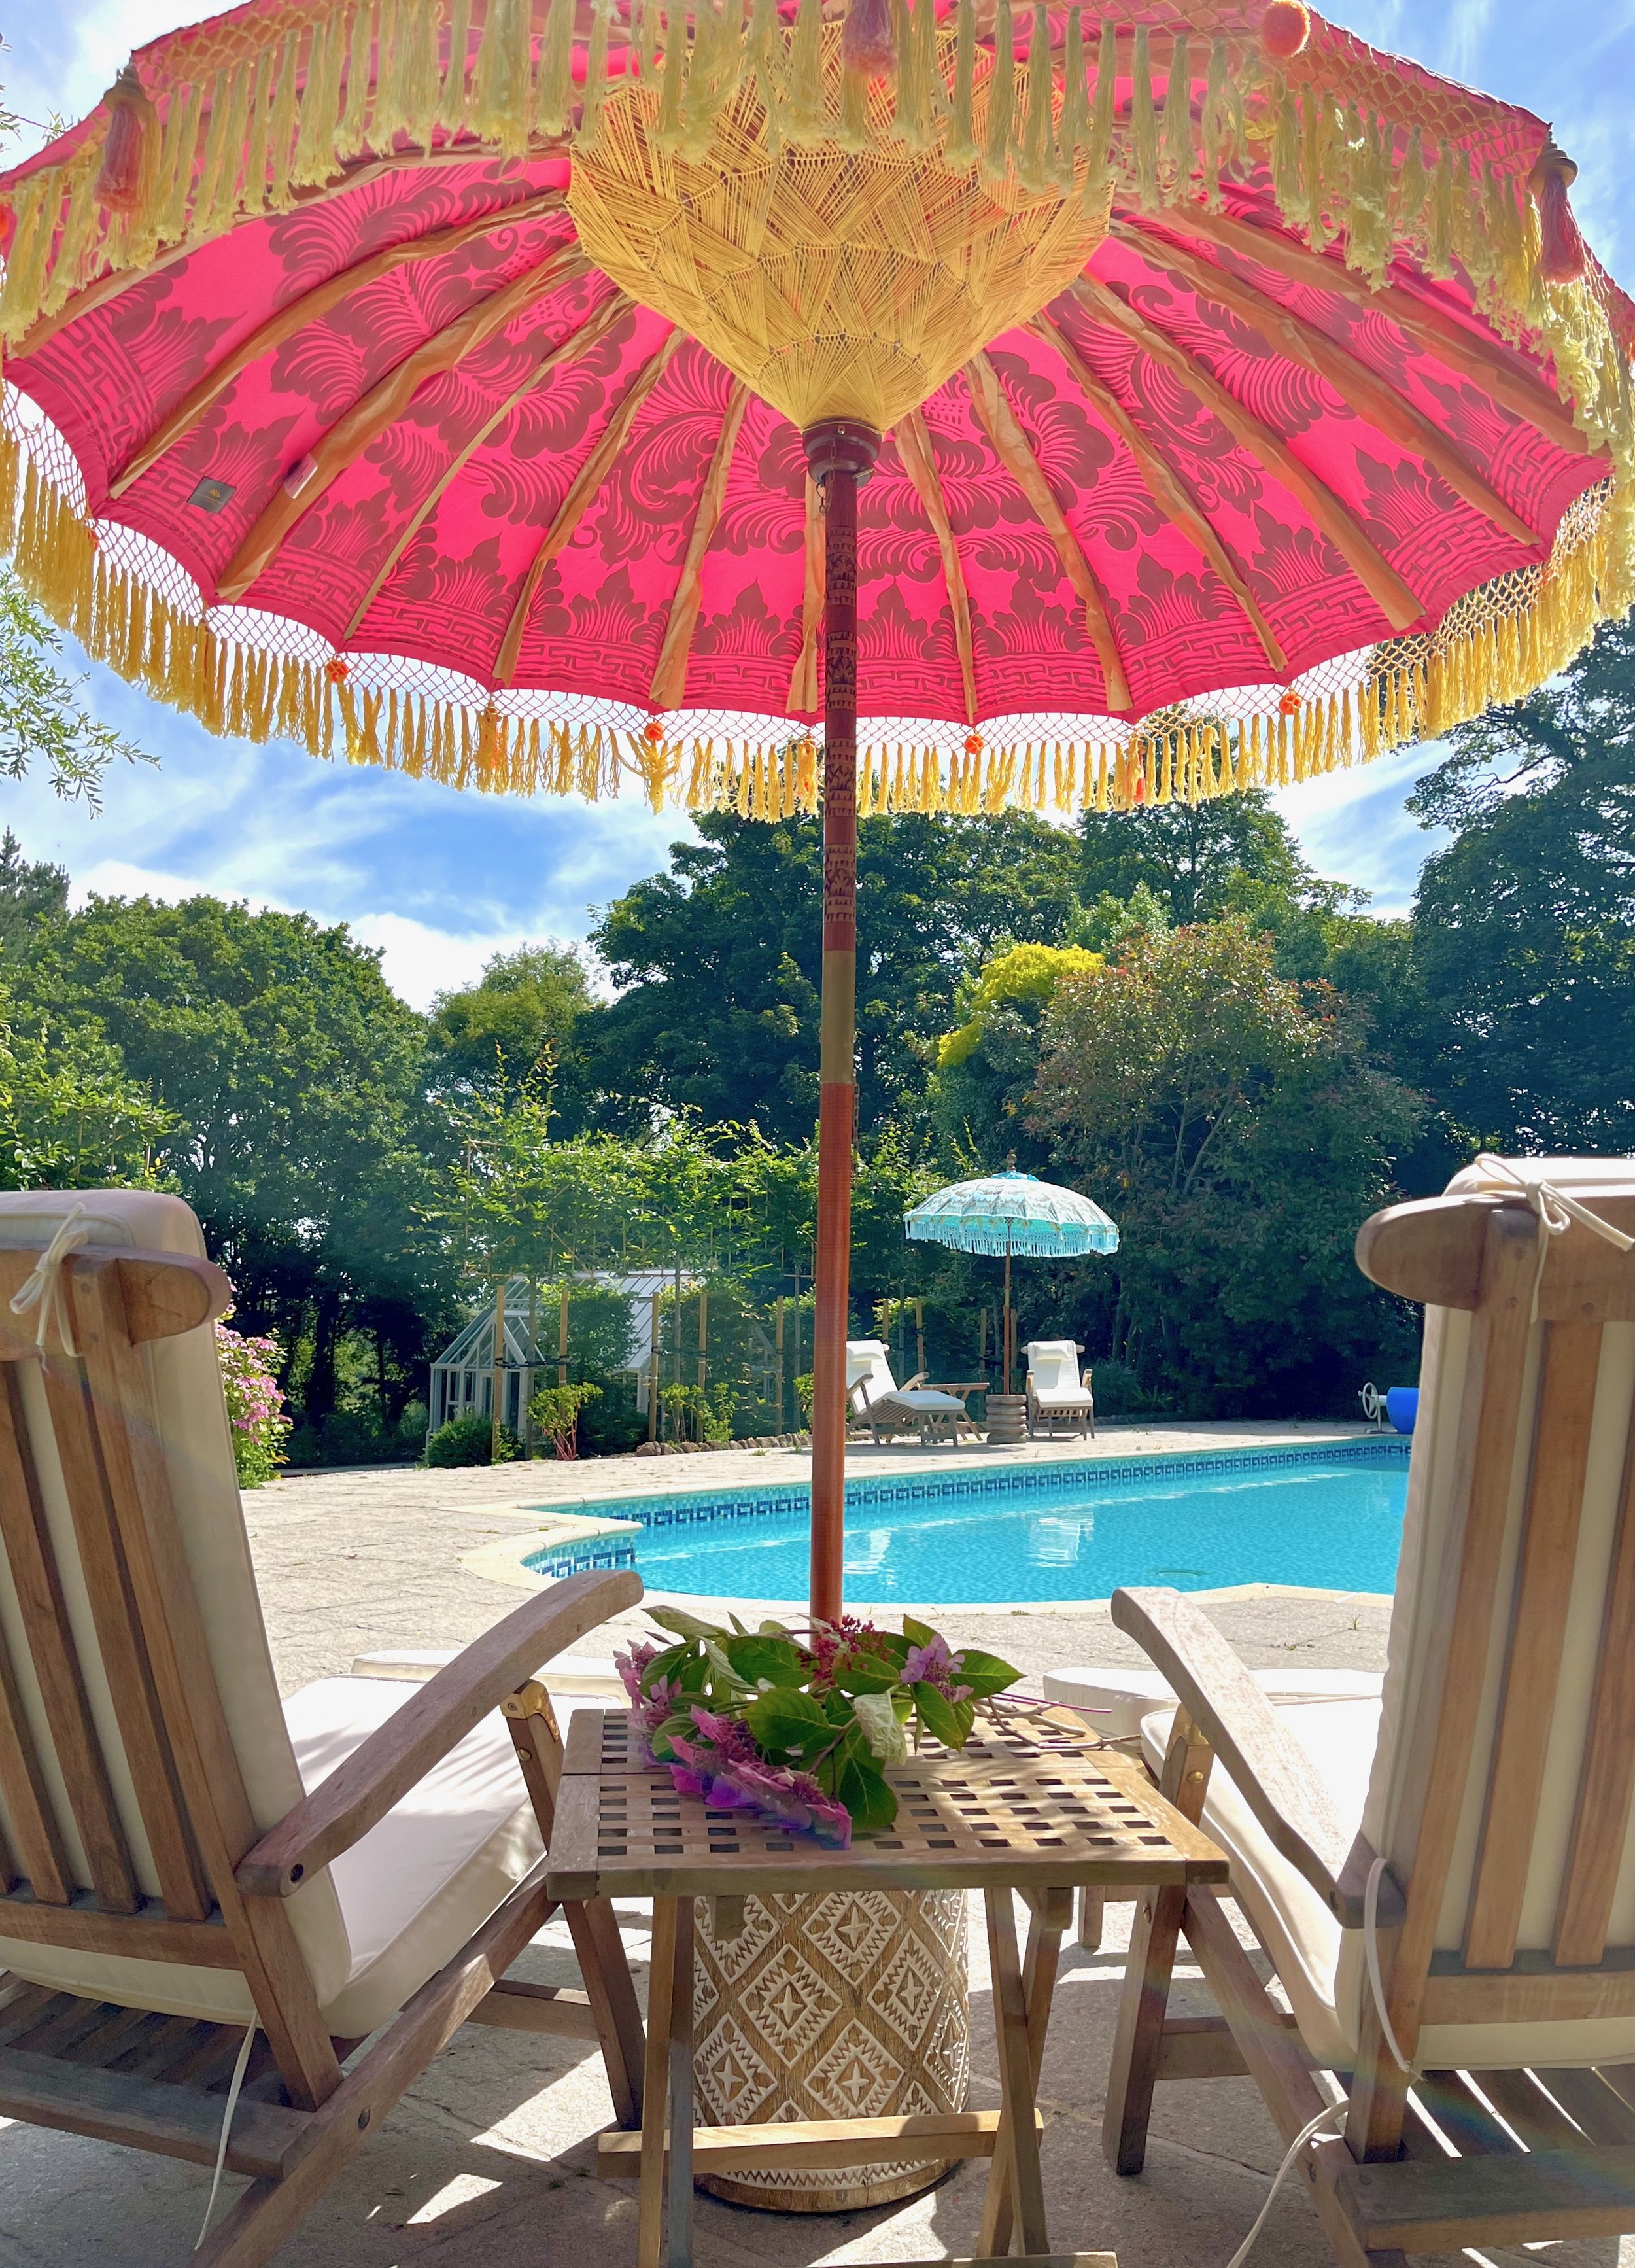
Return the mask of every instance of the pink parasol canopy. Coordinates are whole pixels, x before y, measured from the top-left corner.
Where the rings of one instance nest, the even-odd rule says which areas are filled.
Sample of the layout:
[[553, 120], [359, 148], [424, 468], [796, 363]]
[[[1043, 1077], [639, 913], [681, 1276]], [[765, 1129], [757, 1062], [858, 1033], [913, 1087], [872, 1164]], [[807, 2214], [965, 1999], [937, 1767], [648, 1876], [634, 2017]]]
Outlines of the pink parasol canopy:
[[[21, 534], [22, 568], [97, 644], [218, 725], [483, 784], [610, 790], [627, 770], [693, 804], [811, 807], [817, 769], [786, 754], [824, 709], [822, 524], [800, 432], [680, 327], [632, 298], [583, 252], [568, 204], [569, 159], [548, 149], [502, 158], [438, 127], [425, 148], [361, 154], [269, 212], [242, 186], [231, 225], [11, 315], [7, 422], [99, 546], [76, 593], [48, 495]], [[1499, 283], [1453, 257], [1358, 261], [1350, 240], [1302, 242], [1290, 229], [1269, 143], [1250, 141], [1213, 199], [1160, 198], [1118, 180], [1105, 234], [1080, 275], [1025, 324], [1003, 329], [889, 432], [858, 504], [858, 706], [866, 755], [861, 806], [972, 807], [1200, 792], [1359, 758], [1533, 681], [1624, 593], [1612, 485], [1635, 315], [1590, 263], [1603, 369], [1567, 369], [1561, 324], [1495, 317]], [[1457, 151], [1476, 193], [1517, 198], [1551, 151], [1543, 124], [1317, 26], [1367, 118], [1369, 95]], [[210, 652], [137, 653], [96, 580], [138, 583], [216, 634]], [[296, 18], [282, 0], [252, 6], [141, 51], [133, 70], [156, 93], [196, 70], [200, 39]], [[0, 183], [19, 202], [35, 175], [107, 126], [106, 110]], [[1200, 12], [1248, 37], [1260, 13], [1215, 5]], [[1221, 725], [1213, 747], [1180, 733], [1203, 717]], [[1409, 666], [1399, 698], [1381, 673], [1391, 656]]]

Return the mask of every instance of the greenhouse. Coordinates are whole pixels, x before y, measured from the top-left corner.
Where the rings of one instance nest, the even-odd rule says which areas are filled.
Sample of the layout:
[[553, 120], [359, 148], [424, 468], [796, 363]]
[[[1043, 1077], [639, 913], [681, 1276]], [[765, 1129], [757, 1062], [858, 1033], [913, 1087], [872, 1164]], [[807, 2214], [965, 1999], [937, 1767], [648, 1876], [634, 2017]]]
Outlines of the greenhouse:
[[[628, 1388], [642, 1412], [649, 1406], [657, 1303], [675, 1292], [674, 1273], [649, 1270], [623, 1274], [586, 1271], [565, 1285], [542, 1285], [517, 1274], [505, 1280], [502, 1300], [493, 1298], [468, 1321], [430, 1367], [429, 1433], [460, 1416], [493, 1416], [498, 1381], [500, 1421], [520, 1439], [524, 1436], [528, 1404], [537, 1388], [563, 1375], [572, 1357], [570, 1317], [589, 1292], [603, 1315], [598, 1336], [605, 1336], [608, 1320], [624, 1341], [603, 1374]], [[619, 1313], [612, 1301], [624, 1301], [623, 1332], [618, 1330]]]

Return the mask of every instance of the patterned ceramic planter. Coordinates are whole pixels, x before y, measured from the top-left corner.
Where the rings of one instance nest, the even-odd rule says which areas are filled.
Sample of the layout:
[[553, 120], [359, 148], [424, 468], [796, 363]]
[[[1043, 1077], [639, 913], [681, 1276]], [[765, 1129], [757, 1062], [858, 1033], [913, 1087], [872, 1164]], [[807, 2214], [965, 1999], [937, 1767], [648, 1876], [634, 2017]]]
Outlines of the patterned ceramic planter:
[[[955, 2111], [965, 2109], [969, 2076], [969, 2015], [964, 1894], [861, 1890], [747, 1898], [742, 1933], [722, 1940], [712, 1934], [710, 1900], [696, 1901], [695, 2088], [700, 2122], [730, 2124]], [[701, 2176], [700, 2186], [728, 2200], [786, 2212], [838, 2212], [897, 2201], [927, 2187], [947, 2170], [949, 2161], [935, 2159], [839, 2169], [784, 2170]]]

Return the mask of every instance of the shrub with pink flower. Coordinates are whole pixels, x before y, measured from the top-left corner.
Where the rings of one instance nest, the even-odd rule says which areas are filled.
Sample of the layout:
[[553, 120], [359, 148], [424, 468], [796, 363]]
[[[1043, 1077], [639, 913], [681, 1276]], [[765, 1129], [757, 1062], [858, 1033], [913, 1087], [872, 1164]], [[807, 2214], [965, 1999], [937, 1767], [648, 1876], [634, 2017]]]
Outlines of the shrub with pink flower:
[[256, 1488], [271, 1480], [286, 1459], [285, 1446], [292, 1422], [284, 1415], [284, 1398], [273, 1373], [282, 1353], [275, 1338], [238, 1334], [217, 1320], [215, 1333], [239, 1487]]
[[955, 1749], [964, 1746], [976, 1719], [1019, 1675], [1007, 1662], [972, 1648], [955, 1653], [937, 1632], [905, 1616], [901, 1635], [850, 1618], [795, 1631], [768, 1621], [752, 1633], [734, 1617], [732, 1628], [711, 1625], [678, 1609], [654, 1609], [652, 1616], [676, 1641], [667, 1646], [639, 1642], [617, 1659], [630, 1702], [638, 1749], [668, 1768], [678, 1791], [719, 1808], [744, 1808], [839, 1848], [849, 1845], [853, 1832], [889, 1826], [898, 1807], [885, 1769], [927, 1735]]

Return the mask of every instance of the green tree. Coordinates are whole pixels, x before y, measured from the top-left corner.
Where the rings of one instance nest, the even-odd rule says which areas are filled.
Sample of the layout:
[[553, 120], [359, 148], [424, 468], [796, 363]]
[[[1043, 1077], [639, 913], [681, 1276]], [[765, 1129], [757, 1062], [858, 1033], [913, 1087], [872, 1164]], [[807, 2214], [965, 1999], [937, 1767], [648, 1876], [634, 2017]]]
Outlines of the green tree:
[[424, 1022], [385, 986], [377, 954], [304, 915], [260, 912], [202, 895], [175, 906], [99, 897], [68, 918], [37, 925], [18, 970], [18, 994], [40, 1014], [48, 1006], [57, 1028], [99, 1039], [166, 1116], [169, 1129], [154, 1145], [155, 1164], [199, 1212], [212, 1252], [233, 1278], [246, 1329], [276, 1328], [286, 1349], [303, 1349], [296, 1387], [310, 1424], [335, 1408], [341, 1338], [350, 1329], [375, 1336], [386, 1399], [407, 1400], [448, 1286], [444, 1260], [417, 1212], [439, 1167], [440, 1130], [423, 1104]]
[[[437, 994], [431, 1007], [429, 1076], [435, 1087], [453, 1092], [492, 1088], [497, 1080], [515, 1086], [537, 1078], [560, 1091], [559, 1067], [568, 1054], [575, 1022], [591, 1003], [584, 957], [576, 946], [528, 946], [489, 959], [477, 984]], [[565, 1098], [554, 1090], [553, 1105], [561, 1113]]]
[[156, 1102], [145, 1086], [125, 1076], [118, 1053], [93, 1031], [63, 1028], [43, 1012], [18, 1005], [0, 985], [0, 1187], [10, 1189], [155, 1185], [154, 1149], [180, 1132], [179, 1121]]
[[7, 828], [0, 838], [0, 954], [9, 958], [23, 947], [38, 920], [61, 918], [67, 911], [70, 879], [66, 868], [48, 863], [28, 861], [16, 836]]
[[1605, 626], [1561, 676], [1528, 698], [1454, 730], [1448, 756], [1419, 784], [1408, 806], [1426, 826], [1453, 828], [1455, 840], [1426, 859], [1413, 908], [1415, 952], [1426, 1016], [1423, 1079], [1469, 1151], [1472, 1148], [1624, 1153], [1635, 1147], [1635, 615]]
[[1360, 1277], [1351, 1254], [1358, 1224], [1394, 1194], [1393, 1157], [1416, 1128], [1418, 1099], [1368, 1064], [1360, 1033], [1331, 986], [1299, 986], [1276, 975], [1271, 944], [1238, 915], [1159, 936], [1133, 937], [1119, 961], [1061, 984], [1045, 1019], [1034, 1116], [1060, 1174], [1105, 1205], [1121, 1227], [1118, 1255], [1077, 1268], [1079, 1336], [1097, 1354], [1130, 1363], [1146, 1387], [1196, 1414], [1266, 1414], [1346, 1410], [1360, 1377], [1385, 1359], [1411, 1359], [1411, 1336], [1398, 1309]]
[[[621, 990], [617, 1000], [583, 1021], [590, 1079], [609, 1097], [625, 1099], [624, 1124], [642, 1123], [652, 1108], [695, 1112], [703, 1122], [752, 1121], [775, 1141], [803, 1140], [816, 1121], [820, 965], [820, 830], [815, 820], [766, 824], [717, 814], [700, 820], [702, 844], [674, 846], [670, 873], [641, 882], [608, 909], [591, 940]], [[860, 1124], [871, 1130], [895, 1108], [919, 1109], [931, 1044], [953, 1021], [957, 985], [1007, 938], [1054, 942], [1073, 916], [1077, 851], [1071, 836], [1023, 813], [949, 821], [910, 814], [864, 821], [860, 828], [858, 1012]]]
[[1043, 1151], [1025, 1114], [1038, 1064], [1040, 1023], [1063, 978], [1089, 973], [1101, 964], [1102, 956], [1080, 946], [1059, 947], [1023, 944], [999, 953], [961, 988], [958, 1010], [965, 1020], [940, 1041], [930, 1094], [932, 1121], [946, 1151], [967, 1174], [995, 1169], [1013, 1152], [1029, 1170], [1043, 1161]]
[[36, 766], [42, 766], [58, 796], [99, 808], [104, 777], [112, 762], [154, 761], [80, 705], [77, 684], [55, 666], [62, 647], [62, 637], [26, 591], [12, 567], [0, 562], [0, 778], [21, 780]]
[[[1229, 911], [1247, 912], [1261, 921], [1300, 909], [1331, 912], [1365, 895], [1318, 876], [1304, 859], [1296, 840], [1264, 790], [1227, 795], [1199, 805], [1144, 805], [1125, 813], [1086, 811], [1081, 823], [1079, 895], [1087, 910], [1105, 898], [1121, 905], [1144, 885], [1177, 926], [1210, 921]], [[1099, 946], [1101, 939], [1086, 936], [1079, 941]]]

